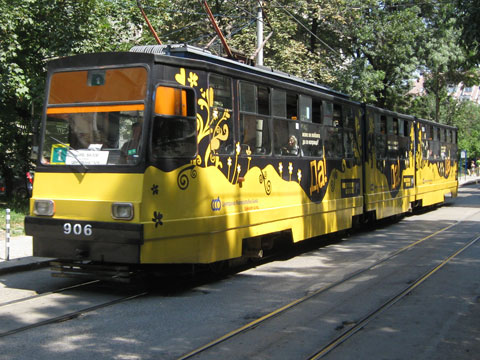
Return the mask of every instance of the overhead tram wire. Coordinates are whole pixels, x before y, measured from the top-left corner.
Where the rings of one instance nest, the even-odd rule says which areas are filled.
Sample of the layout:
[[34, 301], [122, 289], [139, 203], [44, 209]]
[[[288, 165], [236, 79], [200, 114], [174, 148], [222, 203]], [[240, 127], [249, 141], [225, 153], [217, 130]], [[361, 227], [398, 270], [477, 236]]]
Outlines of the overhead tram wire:
[[[197, 20], [189, 24], [165, 34], [162, 34], [162, 37], [169, 39], [169, 37], [173, 35], [204, 23], [205, 12], [195, 12], [193, 9], [184, 11], [183, 10], [165, 9], [163, 11], [168, 13], [175, 14], [183, 14], [187, 16], [196, 17], [202, 17]], [[220, 13], [214, 14], [214, 18], [224, 18], [234, 20], [241, 19], [239, 20], [245, 19], [249, 20], [252, 18], [248, 16], [235, 15], [234, 9], [229, 9], [231, 10], [225, 13]], [[200, 39], [208, 37], [212, 37], [216, 34], [205, 34], [194, 39], [184, 42], [190, 44], [194, 43]], [[143, 7], [148, 10], [158, 10], [157, 8], [150, 6]], [[244, 28], [249, 26], [249, 23], [238, 30], [233, 32], [234, 34], [240, 31]], [[231, 35], [227, 36], [230, 37]]]
[[277, 7], [281, 9], [288, 15], [296, 22], [306, 30], [307, 32], [313, 36], [321, 43], [331, 51], [338, 55], [339, 56], [341, 56], [341, 54], [335, 50], [329, 45], [310, 30], [289, 11], [284, 7], [286, 6], [280, 5], [276, 0], [272, 0], [277, 4]]
[[[253, 13], [250, 11], [246, 9], [241, 7], [237, 4], [236, 4], [234, 0], [228, 0], [226, 1], [232, 3], [236, 8], [250, 16], [252, 18], [257, 19], [257, 14]], [[262, 6], [260, 0], [257, 0], [257, 2], [262, 9], [262, 10], [264, 14], [263, 18], [261, 21], [269, 26], [272, 31], [273, 29], [273, 28], [268, 19], [268, 17], [264, 6]]]
[[[229, 38], [230, 38], [239, 32], [255, 23], [255, 20], [251, 20], [251, 21], [244, 25], [233, 29], [229, 34], [224, 37]], [[212, 38], [217, 34], [213, 33], [209, 33], [196, 38], [185, 43], [190, 44], [194, 44], [200, 40], [206, 38]], [[215, 42], [219, 41], [218, 37], [214, 42]]]

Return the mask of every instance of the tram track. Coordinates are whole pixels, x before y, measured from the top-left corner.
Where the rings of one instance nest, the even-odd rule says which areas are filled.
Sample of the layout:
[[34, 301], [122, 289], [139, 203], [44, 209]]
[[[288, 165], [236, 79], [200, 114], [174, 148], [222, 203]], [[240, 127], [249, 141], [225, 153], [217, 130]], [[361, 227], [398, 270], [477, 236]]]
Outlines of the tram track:
[[323, 357], [354, 335], [384, 312], [401, 300], [447, 264], [453, 259], [480, 240], [480, 234], [476, 234], [474, 238], [465, 245], [446, 258], [438, 265], [430, 269], [411, 284], [381, 305], [376, 309], [367, 315], [350, 328], [345, 331], [340, 335], [324, 346], [318, 351], [307, 359], [310, 360], [316, 360]]
[[9, 305], [21, 303], [26, 301], [30, 301], [34, 299], [36, 299], [47, 296], [52, 294], [61, 293], [68, 290], [79, 288], [93, 284], [97, 283], [100, 281], [98, 280], [91, 280], [93, 281], [89, 281], [69, 286], [60, 288], [56, 290], [52, 290], [38, 294], [33, 295], [19, 298], [17, 299], [11, 300], [1, 303], [0, 304], [0, 310], [5, 306], [9, 306]]
[[[273, 319], [278, 317], [299, 306], [327, 292], [359, 277], [420, 244], [460, 225], [469, 219], [464, 219], [452, 223], [438, 230], [391, 253], [372, 264], [364, 268], [358, 270], [346, 276], [342, 279], [325, 286], [293, 301], [232, 331], [223, 335], [208, 343], [179, 357], [178, 360], [189, 359], [201, 355], [208, 354], [208, 351], [214, 349], [227, 341], [247, 332], [255, 329]], [[330, 341], [318, 351], [312, 355], [307, 359], [319, 359], [354, 334], [382, 312], [392, 306], [417, 287], [451, 260], [469, 247], [476, 243], [480, 238], [477, 233], [473, 240], [469, 241], [468, 244], [446, 257], [440, 264], [429, 270], [417, 279], [410, 282], [407, 287], [384, 303], [378, 308], [370, 312], [359, 321], [349, 324], [350, 328], [345, 331], [339, 336]], [[478, 212], [470, 217], [480, 213]]]
[[90, 312], [94, 311], [138, 298], [148, 294], [148, 292], [144, 291], [126, 295], [108, 295], [91, 292], [87, 292], [83, 297], [79, 294], [79, 290], [84, 290], [88, 287], [101, 282], [98, 280], [93, 280], [63, 288], [28, 297], [13, 300], [0, 304], [0, 338], [4, 338], [18, 333], [43, 326], [73, 319]]

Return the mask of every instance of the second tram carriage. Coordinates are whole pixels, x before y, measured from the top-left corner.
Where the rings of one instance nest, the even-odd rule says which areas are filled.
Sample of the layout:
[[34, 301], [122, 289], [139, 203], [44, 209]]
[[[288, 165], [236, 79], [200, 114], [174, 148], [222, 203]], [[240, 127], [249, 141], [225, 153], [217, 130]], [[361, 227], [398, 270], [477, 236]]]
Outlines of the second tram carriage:
[[211, 263], [260, 253], [274, 234], [288, 235], [293, 242], [350, 228], [355, 220], [386, 217], [407, 212], [412, 206], [424, 206], [443, 202], [446, 195], [457, 196], [457, 132], [454, 128], [354, 102], [344, 95], [320, 86], [264, 68], [256, 68], [214, 56], [187, 45], [139, 47], [130, 52], [83, 55], [59, 59], [49, 63], [41, 141], [30, 215], [25, 219], [26, 233], [33, 236], [34, 255], [52, 257], [84, 264], [156, 264]]

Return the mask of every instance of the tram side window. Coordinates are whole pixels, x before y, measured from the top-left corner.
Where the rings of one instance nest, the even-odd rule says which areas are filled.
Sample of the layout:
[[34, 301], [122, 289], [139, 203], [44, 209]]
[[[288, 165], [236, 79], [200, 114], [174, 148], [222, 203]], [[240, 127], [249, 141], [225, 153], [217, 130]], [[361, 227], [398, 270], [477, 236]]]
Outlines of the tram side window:
[[408, 137], [410, 137], [410, 132], [411, 126], [410, 122], [406, 121], [405, 122], [404, 127], [404, 131], [402, 132], [403, 136]]
[[257, 88], [254, 84], [244, 82], [240, 82], [239, 87], [240, 85], [240, 111], [250, 112], [251, 113], [257, 113], [257, 96], [256, 92]]
[[242, 140], [241, 139], [242, 148], [247, 147], [245, 148], [249, 150], [254, 154], [261, 155], [270, 154], [270, 142], [269, 123], [268, 118], [251, 114], [242, 114], [240, 116]]
[[431, 142], [431, 158], [432, 160], [436, 160], [440, 159], [441, 155], [441, 146], [439, 140], [439, 128], [435, 126], [433, 126], [433, 139]]
[[242, 149], [258, 155], [269, 154], [271, 150], [269, 126], [269, 119], [263, 115], [269, 115], [269, 93], [268, 88], [245, 82], [240, 82], [240, 129]]
[[444, 128], [439, 128], [439, 132], [440, 150], [440, 159], [443, 160], [449, 158], [449, 145], [446, 141], [446, 129]]
[[300, 129], [300, 125], [298, 121], [291, 120], [277, 119], [273, 119], [273, 143], [275, 155], [297, 156], [300, 152], [300, 147], [298, 142]]
[[213, 90], [214, 94], [213, 105], [210, 111], [211, 117], [211, 133], [210, 138], [213, 152], [220, 154], [229, 154], [233, 153], [234, 147], [234, 131], [232, 111], [232, 79], [228, 77], [215, 74], [210, 74], [209, 81], [209, 85]]
[[398, 125], [398, 120], [397, 118], [387, 117], [387, 130], [388, 128], [387, 145], [388, 157], [391, 159], [396, 159], [400, 156], [399, 151]]
[[210, 74], [209, 81], [209, 87], [213, 88], [214, 94], [214, 104], [213, 102], [214, 107], [219, 107], [225, 109], [232, 109], [232, 95], [231, 78], [215, 74]]
[[272, 94], [272, 115], [277, 117], [284, 118], [285, 118], [287, 114], [286, 109], [286, 92], [281, 90], [275, 89], [273, 89]]
[[324, 141], [326, 156], [328, 158], [343, 158], [345, 154], [344, 151], [344, 136], [342, 127], [343, 125], [343, 113], [341, 105], [337, 104], [327, 103], [332, 106], [328, 106], [328, 113], [331, 109], [331, 117], [323, 119], [328, 122], [332, 125], [325, 127], [325, 136]]
[[312, 122], [314, 123], [321, 124], [322, 122], [322, 101], [314, 98], [312, 101]]
[[312, 122], [312, 98], [308, 96], [300, 95], [299, 98], [299, 107], [300, 121], [307, 122]]
[[355, 127], [355, 109], [352, 107], [348, 107], [344, 106], [345, 111], [344, 118], [344, 128], [354, 129]]
[[152, 136], [152, 155], [154, 159], [165, 157], [194, 157], [197, 149], [196, 144], [196, 120], [194, 107], [195, 99], [194, 92], [191, 90], [159, 86], [157, 88], [155, 102], [155, 113]]
[[387, 147], [386, 144], [387, 136], [386, 134], [387, 120], [385, 116], [377, 114], [375, 114], [375, 141], [376, 159], [384, 159], [386, 156], [386, 151]]
[[270, 96], [269, 87], [259, 86], [257, 88], [258, 111], [259, 114], [266, 115], [270, 115]]
[[344, 154], [343, 147], [343, 132], [341, 128], [329, 126], [325, 128], [326, 132], [325, 141], [324, 140], [325, 146], [326, 158], [343, 158]]
[[348, 158], [353, 158], [354, 156], [353, 148], [354, 140], [354, 134], [353, 130], [349, 129], [344, 129], [343, 139], [344, 141], [345, 157]]
[[422, 139], [422, 153], [423, 159], [427, 159], [429, 158], [430, 148], [430, 142], [428, 139], [428, 125], [421, 125], [422, 136], [421, 141]]
[[354, 140], [355, 116], [355, 111], [353, 107], [344, 106], [344, 122], [343, 120], [344, 128], [344, 132], [343, 136], [345, 155], [346, 158], [353, 158], [354, 154], [353, 152]]
[[427, 140], [433, 140], [433, 135], [432, 126], [428, 125], [426, 125], [425, 128]]
[[323, 103], [323, 124], [326, 125], [330, 126], [333, 125], [333, 103], [325, 101]]
[[299, 141], [300, 125], [298, 119], [298, 96], [292, 93], [288, 93], [282, 90], [273, 89], [272, 94], [272, 115], [277, 118], [273, 118], [273, 138], [274, 154], [278, 155], [293, 156], [298, 156], [300, 152], [299, 149]]
[[324, 135], [323, 130], [323, 126], [313, 123], [301, 123], [302, 134], [301, 141], [302, 155], [304, 156], [323, 157], [323, 141]]
[[286, 102], [287, 108], [287, 118], [293, 120], [298, 120], [298, 96], [295, 94], [291, 93], [287, 93], [287, 98], [286, 96], [287, 104]]
[[343, 127], [342, 108], [342, 106], [337, 104], [334, 104], [333, 111], [333, 126], [336, 127]]
[[397, 119], [398, 128], [398, 132], [397, 132], [399, 136], [405, 136], [404, 131], [404, 127], [405, 123], [404, 120], [400, 119]]
[[301, 130], [301, 150], [302, 156], [323, 157], [323, 128], [320, 124], [321, 120], [321, 101], [307, 96], [301, 95], [299, 100], [300, 108]]
[[401, 119], [398, 119], [398, 127], [399, 135], [398, 139], [399, 143], [399, 157], [402, 159], [408, 159], [409, 153], [409, 148], [410, 140], [408, 134], [408, 130], [407, 130], [409, 125], [408, 121], [405, 121]]

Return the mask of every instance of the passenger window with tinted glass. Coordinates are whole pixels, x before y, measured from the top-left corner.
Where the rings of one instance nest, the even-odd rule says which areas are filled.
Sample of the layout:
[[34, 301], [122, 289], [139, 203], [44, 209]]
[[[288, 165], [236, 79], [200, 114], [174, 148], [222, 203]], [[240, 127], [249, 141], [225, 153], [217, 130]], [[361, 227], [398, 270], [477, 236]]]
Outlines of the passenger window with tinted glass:
[[213, 88], [214, 94], [214, 103], [213, 101], [214, 106], [226, 109], [232, 109], [232, 93], [231, 78], [215, 74], [211, 74], [209, 80], [209, 87]]
[[343, 138], [343, 130], [339, 128], [335, 127], [329, 127], [331, 126], [325, 128], [326, 134], [324, 141], [325, 146], [326, 158], [343, 158], [344, 152], [343, 145], [344, 147]]
[[380, 116], [379, 114], [375, 114], [375, 141], [376, 159], [382, 159], [386, 157], [387, 144], [386, 143], [387, 137], [386, 132], [387, 124], [387, 120], [385, 116]]
[[313, 99], [312, 104], [312, 121], [313, 123], [322, 124], [322, 101], [318, 99]]
[[345, 116], [344, 127], [347, 128], [354, 129], [355, 125], [355, 109], [352, 107], [345, 107]]
[[333, 125], [333, 104], [330, 102], [324, 101], [323, 104], [323, 124], [325, 125], [329, 125], [329, 126]]
[[306, 122], [312, 122], [312, 98], [308, 96], [300, 95], [299, 100], [299, 104], [300, 120]]
[[287, 99], [286, 97], [287, 103], [287, 118], [293, 120], [298, 120], [298, 96], [295, 94], [291, 93], [287, 93]]
[[248, 114], [241, 114], [241, 120], [240, 118], [242, 139], [241, 140], [242, 150], [250, 150], [251, 154], [260, 155], [265, 155], [270, 153], [270, 143], [269, 120], [264, 117]]
[[353, 158], [354, 156], [354, 133], [352, 130], [348, 129], [344, 129], [344, 135], [343, 139], [344, 141], [345, 157], [348, 158]]
[[272, 96], [272, 115], [278, 117], [285, 118], [287, 113], [286, 112], [286, 92], [281, 90], [273, 89]]
[[274, 119], [273, 123], [274, 145], [274, 150], [275, 154], [279, 155], [292, 156], [298, 156], [300, 152], [299, 139], [299, 123], [296, 121], [284, 120], [278, 119]]
[[302, 155], [304, 156], [323, 157], [323, 126], [318, 124], [310, 123], [301, 123], [301, 141]]
[[253, 113], [257, 113], [257, 105], [256, 86], [253, 84], [244, 82], [240, 82], [240, 111], [243, 111]]
[[257, 87], [258, 108], [258, 113], [264, 115], [270, 115], [270, 97], [269, 88], [261, 86]]
[[335, 104], [333, 108], [333, 126], [338, 127], [343, 127], [343, 121], [342, 106], [337, 104]]

